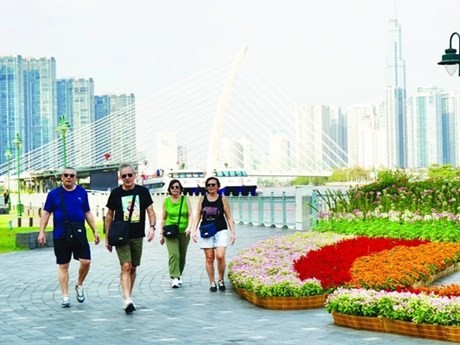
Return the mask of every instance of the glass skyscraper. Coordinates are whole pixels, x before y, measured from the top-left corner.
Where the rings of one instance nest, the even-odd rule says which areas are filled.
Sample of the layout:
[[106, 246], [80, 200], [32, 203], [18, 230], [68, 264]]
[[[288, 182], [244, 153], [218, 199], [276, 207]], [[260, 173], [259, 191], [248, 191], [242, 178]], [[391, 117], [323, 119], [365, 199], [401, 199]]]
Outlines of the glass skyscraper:
[[[56, 138], [54, 130], [57, 121], [56, 114], [56, 63], [54, 58], [25, 59], [19, 55], [15, 56], [0, 56], [0, 152], [4, 152], [8, 146], [12, 148], [12, 142], [17, 132], [23, 141], [21, 152], [28, 152], [44, 145]], [[5, 161], [4, 155], [0, 154], [0, 163]]]
[[396, 19], [389, 20], [389, 31], [390, 37], [387, 50], [386, 69], [387, 84], [385, 96], [385, 105], [386, 143], [387, 150], [386, 155], [386, 165], [390, 168], [403, 168], [407, 166], [406, 137], [406, 83], [405, 62], [402, 58], [401, 39], [401, 27]]

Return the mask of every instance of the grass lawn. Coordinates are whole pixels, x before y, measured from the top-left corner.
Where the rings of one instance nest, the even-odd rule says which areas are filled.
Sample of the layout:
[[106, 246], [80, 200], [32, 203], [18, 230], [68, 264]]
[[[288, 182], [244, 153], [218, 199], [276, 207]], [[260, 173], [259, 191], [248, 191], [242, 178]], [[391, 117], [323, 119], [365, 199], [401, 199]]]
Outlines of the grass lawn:
[[[0, 253], [5, 253], [9, 252], [22, 250], [26, 250], [26, 248], [16, 247], [15, 243], [15, 239], [16, 233], [22, 233], [27, 232], [38, 231], [38, 226], [33, 227], [29, 227], [13, 228], [10, 231], [10, 222], [17, 216], [14, 214], [9, 214], [5, 215], [3, 213], [0, 217]], [[102, 229], [103, 227], [102, 220], [96, 220], [96, 225], [99, 231], [100, 237], [101, 235], [101, 240], [105, 238]], [[94, 240], [94, 238], [91, 231], [88, 231], [88, 239], [90, 242]], [[46, 230], [51, 232], [52, 228], [52, 222], [50, 221]], [[89, 229], [88, 225], [86, 229]]]

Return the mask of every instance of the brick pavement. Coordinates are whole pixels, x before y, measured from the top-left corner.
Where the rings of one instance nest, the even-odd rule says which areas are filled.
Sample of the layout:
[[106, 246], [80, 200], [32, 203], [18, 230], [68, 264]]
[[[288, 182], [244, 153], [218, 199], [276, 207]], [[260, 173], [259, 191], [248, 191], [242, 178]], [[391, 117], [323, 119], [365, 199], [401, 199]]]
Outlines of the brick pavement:
[[[235, 294], [228, 282], [226, 292], [209, 293], [204, 264], [204, 256], [195, 243], [190, 244], [183, 288], [170, 289], [167, 267], [167, 250], [159, 245], [157, 237], [153, 243], [145, 243], [143, 261], [139, 268], [134, 293], [134, 300], [139, 310], [127, 316], [121, 308], [122, 302], [119, 286], [119, 269], [116, 253], [109, 254], [103, 246], [92, 246], [93, 264], [85, 283], [87, 297], [83, 305], [77, 302], [72, 289], [76, 278], [78, 263], [73, 261], [70, 268], [71, 276], [70, 280], [72, 308], [62, 309], [59, 304], [61, 297], [56, 275], [57, 271], [52, 248], [48, 248], [0, 255], [0, 344], [157, 344], [354, 344], [446, 344], [446, 342], [428, 340], [374, 332], [361, 331], [335, 326], [330, 315], [323, 309], [296, 311], [270, 311], [253, 306]], [[237, 243], [228, 249], [228, 258], [235, 256], [243, 247], [269, 236], [284, 234], [292, 230], [267, 229], [237, 226]]]

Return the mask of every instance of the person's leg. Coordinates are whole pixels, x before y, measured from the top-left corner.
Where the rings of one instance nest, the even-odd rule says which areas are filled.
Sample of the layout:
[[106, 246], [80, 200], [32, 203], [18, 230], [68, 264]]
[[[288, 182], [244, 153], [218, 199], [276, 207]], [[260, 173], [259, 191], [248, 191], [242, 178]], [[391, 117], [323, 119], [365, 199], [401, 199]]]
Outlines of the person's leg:
[[64, 298], [69, 296], [68, 290], [69, 280], [69, 273], [68, 271], [69, 267], [69, 263], [65, 263], [67, 264], [59, 264], [58, 267], [58, 278], [61, 290], [62, 296]]
[[180, 234], [176, 237], [172, 238], [166, 238], [166, 246], [167, 246], [169, 261], [168, 259], [169, 272], [170, 278], [179, 278], [181, 273], [180, 271], [179, 258], [180, 257], [179, 252], [179, 238]]
[[137, 270], [137, 266], [133, 266], [131, 267], [130, 278], [130, 295], [132, 296], [134, 284], [135, 282]]
[[185, 234], [179, 234], [178, 238], [179, 246], [179, 263], [180, 275], [182, 275], [185, 267], [186, 261], [186, 256], [188, 247], [190, 240], [190, 236], [186, 236]]
[[131, 300], [132, 286], [132, 276], [131, 278], [132, 270], [132, 266], [131, 262], [124, 262], [121, 266], [120, 283], [125, 301]]
[[123, 307], [126, 313], [130, 313], [135, 310], [134, 304], [133, 304], [131, 296], [132, 290], [132, 266], [131, 249], [129, 243], [128, 244], [121, 246], [116, 247], [117, 254], [119, 259], [121, 269], [120, 276], [120, 283], [122, 290], [124, 301]]
[[217, 247], [216, 250], [216, 255], [218, 274], [218, 279], [219, 281], [224, 280], [226, 265], [226, 261], [225, 257], [226, 247]]
[[216, 282], [215, 281], [215, 271], [214, 264], [215, 256], [215, 252], [214, 248], [205, 248], [204, 250], [205, 254], [205, 258], [206, 264], [205, 262], [206, 268], [206, 272], [207, 272], [210, 283]]
[[216, 255], [218, 275], [218, 280], [217, 284], [220, 291], [225, 291], [226, 289], [224, 281], [226, 265], [226, 260], [225, 256], [226, 252], [226, 248], [228, 240], [228, 230], [220, 230], [216, 235]]
[[130, 294], [132, 298], [133, 289], [136, 277], [137, 267], [140, 266], [142, 254], [143, 244], [143, 238], [138, 238], [136, 239], [130, 240], [129, 245], [130, 245], [131, 255], [131, 260], [130, 283], [131, 283], [130, 290]]
[[80, 264], [79, 270], [76, 287], [75, 286], [76, 296], [78, 302], [83, 303], [85, 299], [85, 295], [83, 285], [84, 280], [88, 274], [90, 267], [91, 259], [89, 243], [84, 244], [73, 248], [74, 259], [79, 260]]
[[69, 297], [68, 287], [69, 283], [69, 265], [72, 255], [71, 248], [67, 244], [65, 240], [61, 239], [53, 240], [53, 247], [56, 258], [56, 262], [58, 266], [58, 279], [61, 290], [63, 301], [62, 306], [66, 307], [70, 306]]
[[89, 271], [91, 262], [91, 258], [89, 244], [87, 243], [83, 245], [82, 245], [75, 249], [74, 254], [74, 258], [80, 262], [79, 272], [77, 282], [77, 286], [79, 286], [83, 285], [83, 283]]

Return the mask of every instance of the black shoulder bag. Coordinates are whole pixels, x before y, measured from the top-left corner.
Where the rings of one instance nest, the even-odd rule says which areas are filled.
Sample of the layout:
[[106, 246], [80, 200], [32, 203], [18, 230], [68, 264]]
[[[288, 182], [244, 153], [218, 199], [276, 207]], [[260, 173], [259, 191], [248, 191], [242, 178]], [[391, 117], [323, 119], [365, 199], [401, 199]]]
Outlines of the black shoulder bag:
[[62, 187], [60, 187], [59, 191], [61, 199], [62, 206], [64, 218], [65, 230], [65, 239], [68, 244], [75, 245], [84, 244], [88, 242], [87, 240], [86, 229], [84, 223], [76, 222], [69, 222], [67, 215], [64, 192]]
[[181, 196], [181, 199], [179, 213], [178, 223], [176, 224], [167, 225], [163, 226], [163, 233], [164, 237], [169, 238], [171, 238], [177, 236], [179, 233], [179, 228], [181, 215], [181, 211], [183, 202], [183, 196]]
[[136, 194], [134, 194], [132, 199], [131, 206], [128, 219], [126, 222], [124, 220], [118, 221], [113, 221], [110, 226], [108, 236], [108, 241], [109, 245], [114, 246], [121, 246], [127, 244], [129, 240], [129, 227], [134, 207], [135, 200]]

